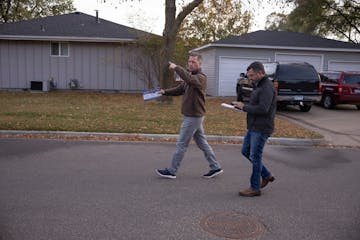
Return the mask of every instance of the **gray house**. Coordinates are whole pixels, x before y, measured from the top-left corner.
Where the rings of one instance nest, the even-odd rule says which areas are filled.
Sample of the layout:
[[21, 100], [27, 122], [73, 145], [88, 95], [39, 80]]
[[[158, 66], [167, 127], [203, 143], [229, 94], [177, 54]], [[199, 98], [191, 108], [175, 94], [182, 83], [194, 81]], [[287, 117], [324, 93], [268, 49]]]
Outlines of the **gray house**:
[[214, 96], [236, 96], [235, 90], [236, 80], [241, 72], [245, 72], [248, 65], [253, 61], [270, 62], [276, 61], [281, 63], [296, 62], [307, 62], [313, 65], [318, 71], [329, 70], [345, 70], [360, 71], [360, 45], [313, 36], [308, 34], [280, 31], [258, 31], [238, 36], [233, 36], [205, 45], [194, 50], [202, 53], [204, 58], [203, 63], [203, 71], [208, 75], [208, 94]]
[[144, 90], [149, 88], [149, 82], [140, 75], [150, 75], [143, 72], [145, 68], [139, 68], [139, 65], [145, 65], [144, 61], [150, 61], [142, 52], [136, 43], [141, 38], [150, 34], [99, 18], [82, 13], [73, 13], [29, 20], [20, 22], [0, 24], [0, 89], [21, 89], [48, 90], [50, 85], [59, 89], [71, 89], [107, 90], [127, 92]]

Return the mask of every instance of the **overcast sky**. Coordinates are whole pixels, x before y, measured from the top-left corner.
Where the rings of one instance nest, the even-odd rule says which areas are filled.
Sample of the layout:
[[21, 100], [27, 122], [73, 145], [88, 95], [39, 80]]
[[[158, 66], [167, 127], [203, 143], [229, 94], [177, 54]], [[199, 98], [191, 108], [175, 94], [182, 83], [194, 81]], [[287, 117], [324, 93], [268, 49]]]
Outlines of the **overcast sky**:
[[[119, 0], [106, 0], [106, 3], [103, 3], [99, 0], [73, 0], [74, 6], [78, 11], [95, 16], [95, 10], [99, 10], [99, 17], [117, 23], [161, 35], [164, 28], [165, 16], [165, 8], [164, 6], [165, 0], [141, 0], [127, 1], [123, 3], [119, 3]], [[263, 30], [265, 26], [266, 16], [275, 10], [273, 6], [271, 7], [264, 7], [256, 11], [255, 23], [250, 31]], [[189, 2], [191, 0], [185, 0], [185, 2]]]

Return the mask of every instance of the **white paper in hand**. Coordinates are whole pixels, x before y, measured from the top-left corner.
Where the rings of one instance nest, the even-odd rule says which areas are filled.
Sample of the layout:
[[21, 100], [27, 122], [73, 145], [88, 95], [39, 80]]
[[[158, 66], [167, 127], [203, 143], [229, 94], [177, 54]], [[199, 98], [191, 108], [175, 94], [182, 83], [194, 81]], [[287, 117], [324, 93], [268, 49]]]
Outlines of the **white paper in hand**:
[[143, 97], [144, 101], [148, 101], [162, 96], [163, 95], [159, 92], [160, 90], [160, 88], [156, 88], [156, 89], [148, 91], [143, 92]]
[[222, 103], [221, 106], [227, 108], [234, 109], [232, 110], [243, 111], [241, 109], [233, 105], [225, 103]]

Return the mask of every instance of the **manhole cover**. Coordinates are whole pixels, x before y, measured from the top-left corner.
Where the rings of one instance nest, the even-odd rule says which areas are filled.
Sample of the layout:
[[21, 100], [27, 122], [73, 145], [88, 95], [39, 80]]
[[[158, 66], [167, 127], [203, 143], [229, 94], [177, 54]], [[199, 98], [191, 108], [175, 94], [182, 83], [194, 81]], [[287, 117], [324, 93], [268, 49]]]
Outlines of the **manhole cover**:
[[253, 217], [240, 214], [236, 213], [215, 213], [210, 215], [209, 215], [201, 220], [200, 224], [202, 228], [206, 231], [211, 233], [217, 236], [222, 237], [234, 239], [241, 239], [252, 238], [261, 235], [265, 230], [264, 225], [255, 218]]

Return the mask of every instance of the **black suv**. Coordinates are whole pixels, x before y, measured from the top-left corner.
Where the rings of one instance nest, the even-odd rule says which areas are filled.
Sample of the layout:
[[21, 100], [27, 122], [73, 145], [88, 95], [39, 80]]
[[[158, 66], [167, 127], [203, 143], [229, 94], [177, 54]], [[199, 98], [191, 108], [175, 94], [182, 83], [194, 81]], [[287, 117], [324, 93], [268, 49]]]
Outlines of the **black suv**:
[[[320, 79], [319, 75], [313, 66], [307, 63], [283, 63], [272, 63], [264, 63], [265, 72], [273, 83], [277, 92], [277, 102], [278, 108], [283, 108], [288, 105], [298, 105], [302, 112], [306, 112], [310, 111], [312, 104], [321, 100], [320, 86]], [[245, 76], [238, 79], [236, 88], [237, 92], [237, 101], [247, 101], [253, 88], [251, 81]]]

